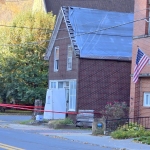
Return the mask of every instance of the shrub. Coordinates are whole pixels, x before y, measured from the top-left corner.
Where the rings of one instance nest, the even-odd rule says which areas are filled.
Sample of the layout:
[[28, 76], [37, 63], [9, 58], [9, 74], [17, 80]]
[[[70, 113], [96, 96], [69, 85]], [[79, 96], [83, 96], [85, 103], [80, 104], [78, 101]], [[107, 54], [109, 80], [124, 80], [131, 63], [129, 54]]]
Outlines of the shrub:
[[114, 101], [113, 103], [109, 103], [111, 102], [107, 103], [107, 106], [106, 104], [105, 109], [101, 111], [101, 114], [108, 119], [112, 119], [121, 118], [125, 117], [129, 109], [126, 103], [127, 102], [122, 102]]
[[70, 118], [66, 118], [63, 120], [57, 120], [52, 123], [55, 124], [61, 124], [62, 125], [73, 124], [73, 120], [70, 119]]
[[111, 133], [111, 136], [116, 139], [122, 139], [133, 138], [145, 136], [150, 136], [150, 131], [145, 130], [141, 125], [137, 125], [136, 123], [131, 123], [128, 125], [124, 125], [120, 127], [115, 131]]
[[140, 142], [141, 143], [150, 145], [150, 136], [142, 136], [138, 138], [133, 139], [135, 140], [134, 141]]

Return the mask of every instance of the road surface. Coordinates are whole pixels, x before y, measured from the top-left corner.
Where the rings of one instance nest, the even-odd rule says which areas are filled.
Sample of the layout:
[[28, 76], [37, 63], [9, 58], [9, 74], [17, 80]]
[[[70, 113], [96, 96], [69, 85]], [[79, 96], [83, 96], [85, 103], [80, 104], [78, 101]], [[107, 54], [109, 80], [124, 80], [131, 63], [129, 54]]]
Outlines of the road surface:
[[[80, 133], [80, 130], [56, 130], [50, 129], [46, 127], [40, 126], [35, 126], [19, 125], [15, 123], [18, 121], [22, 121], [30, 119], [30, 116], [18, 116], [0, 115], [0, 150], [49, 150], [98, 150], [113, 150], [112, 148], [102, 147], [99, 146], [95, 144], [92, 144], [84, 142], [75, 141], [63, 138], [56, 136], [56, 135], [65, 133], [70, 131], [79, 136], [82, 136], [82, 133]], [[83, 134], [90, 132], [85, 130]]]

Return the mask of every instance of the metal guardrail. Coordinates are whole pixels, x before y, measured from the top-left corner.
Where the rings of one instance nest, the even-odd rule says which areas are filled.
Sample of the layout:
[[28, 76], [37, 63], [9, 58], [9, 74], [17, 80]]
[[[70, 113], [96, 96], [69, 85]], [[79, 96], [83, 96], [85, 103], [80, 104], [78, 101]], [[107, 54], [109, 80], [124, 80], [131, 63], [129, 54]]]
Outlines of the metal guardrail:
[[127, 118], [113, 119], [106, 119], [106, 131], [111, 132], [115, 130], [119, 127], [125, 125], [129, 126], [130, 123], [137, 123], [135, 124], [143, 126], [145, 129], [150, 129], [150, 117], [137, 117], [133, 118]]

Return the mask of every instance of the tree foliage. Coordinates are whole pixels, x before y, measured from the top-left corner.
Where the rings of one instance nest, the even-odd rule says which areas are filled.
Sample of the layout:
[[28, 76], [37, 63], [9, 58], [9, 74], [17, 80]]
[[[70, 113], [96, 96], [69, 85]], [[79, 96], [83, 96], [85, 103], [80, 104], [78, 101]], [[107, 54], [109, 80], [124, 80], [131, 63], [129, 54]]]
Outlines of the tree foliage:
[[[0, 61], [0, 95], [3, 101], [13, 99], [26, 102], [27, 103], [33, 103], [35, 99], [40, 99], [44, 101], [46, 92], [47, 82], [48, 66], [48, 62], [43, 60], [43, 56], [46, 50], [48, 41], [51, 35], [53, 28], [54, 28], [55, 18], [51, 12], [47, 14], [39, 11], [35, 13], [31, 12], [26, 12], [21, 14], [16, 17], [10, 25], [13, 28], [1, 28], [0, 31], [0, 56], [1, 54]], [[28, 27], [26, 28], [17, 28], [19, 27]]]
[[0, 0], [0, 23], [4, 24], [4, 23], [12, 21], [12, 20], [15, 16], [23, 11], [32, 10], [33, 3], [36, 3], [36, 1], [32, 0], [12, 0], [14, 1], [7, 0], [9, 1], [5, 0]]

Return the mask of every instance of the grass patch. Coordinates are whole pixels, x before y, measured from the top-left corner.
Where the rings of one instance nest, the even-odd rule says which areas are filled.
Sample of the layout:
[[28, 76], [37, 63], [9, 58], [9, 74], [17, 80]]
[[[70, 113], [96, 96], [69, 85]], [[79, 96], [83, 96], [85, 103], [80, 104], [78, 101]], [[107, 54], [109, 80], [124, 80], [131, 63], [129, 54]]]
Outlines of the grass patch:
[[50, 124], [55, 125], [59, 124], [62, 125], [73, 124], [73, 122], [70, 118], [66, 118], [62, 120], [55, 120], [50, 123]]
[[6, 109], [5, 112], [1, 112], [0, 114], [2, 115], [6, 114], [10, 114], [23, 115], [32, 115], [33, 111], [17, 110], [13, 109]]
[[25, 121], [19, 121], [18, 123], [20, 124], [27, 125], [34, 121], [35, 120], [27, 120]]

